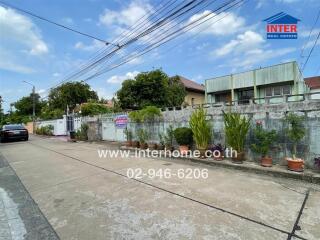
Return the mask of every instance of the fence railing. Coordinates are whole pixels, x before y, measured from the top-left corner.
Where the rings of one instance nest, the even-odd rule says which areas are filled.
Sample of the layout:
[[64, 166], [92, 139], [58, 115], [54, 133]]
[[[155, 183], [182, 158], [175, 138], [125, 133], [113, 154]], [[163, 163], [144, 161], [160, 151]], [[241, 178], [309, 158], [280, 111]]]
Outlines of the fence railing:
[[238, 100], [223, 102], [209, 103], [197, 104], [190, 106], [183, 106], [171, 107], [163, 108], [160, 110], [165, 111], [172, 111], [190, 108], [196, 109], [201, 107], [206, 108], [211, 108], [209, 107], [218, 108], [229, 106], [254, 105], [261, 105], [266, 104], [270, 105], [275, 104], [287, 103], [302, 102], [307, 101], [316, 102], [320, 102], [320, 92], [315, 92], [313, 93], [295, 94], [289, 95], [273, 96], [261, 98], [257, 98]]

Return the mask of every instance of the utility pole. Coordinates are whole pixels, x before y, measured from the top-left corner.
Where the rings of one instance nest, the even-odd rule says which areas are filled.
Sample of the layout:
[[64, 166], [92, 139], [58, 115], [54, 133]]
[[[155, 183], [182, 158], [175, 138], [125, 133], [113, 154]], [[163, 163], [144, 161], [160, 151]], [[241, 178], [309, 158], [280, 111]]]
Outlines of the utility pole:
[[33, 112], [32, 117], [33, 125], [33, 129], [32, 131], [34, 135], [35, 131], [35, 100], [36, 102], [35, 95], [35, 86], [32, 84], [26, 81], [23, 81], [23, 82], [28, 84], [32, 86], [32, 100], [33, 104], [32, 102]]
[[0, 97], [0, 126], [2, 124], [3, 120], [3, 113], [2, 104], [3, 100], [1, 95]]

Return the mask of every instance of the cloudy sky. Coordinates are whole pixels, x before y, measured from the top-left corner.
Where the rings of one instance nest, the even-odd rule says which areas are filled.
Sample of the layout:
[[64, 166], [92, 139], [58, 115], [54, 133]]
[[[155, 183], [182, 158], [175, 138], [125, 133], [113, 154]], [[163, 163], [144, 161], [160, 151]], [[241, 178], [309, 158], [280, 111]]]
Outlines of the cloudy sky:
[[[223, 18], [219, 22], [209, 21], [204, 25], [161, 47], [122, 66], [93, 79], [88, 82], [98, 93], [100, 97], [111, 98], [116, 90], [120, 87], [123, 80], [133, 77], [140, 72], [161, 68], [170, 75], [178, 74], [201, 83], [208, 78], [294, 60], [298, 61], [299, 64], [305, 60], [320, 29], [320, 18], [310, 37], [310, 31], [315, 22], [320, 6], [320, 0], [249, 0], [246, 4], [235, 10], [224, 12]], [[44, 96], [49, 88], [56, 85], [72, 72], [76, 70], [99, 52], [103, 47], [100, 42], [62, 29], [9, 8], [0, 5], [0, 94], [4, 100], [4, 110], [9, 110], [9, 103], [29, 94], [32, 87], [22, 82], [24, 80], [33, 83], [40, 94]], [[139, 18], [152, 11], [159, 5], [160, 0], [107, 0], [57, 0], [53, 1], [45, 0], [10, 0], [9, 3], [50, 19], [100, 38], [112, 41], [124, 30], [133, 25]], [[266, 40], [264, 19], [282, 11], [300, 19], [298, 30], [299, 36], [297, 40]], [[318, 43], [304, 72], [304, 76], [320, 75], [320, 47]], [[190, 22], [208, 13], [211, 9], [204, 9], [197, 14], [189, 17], [185, 22]]]

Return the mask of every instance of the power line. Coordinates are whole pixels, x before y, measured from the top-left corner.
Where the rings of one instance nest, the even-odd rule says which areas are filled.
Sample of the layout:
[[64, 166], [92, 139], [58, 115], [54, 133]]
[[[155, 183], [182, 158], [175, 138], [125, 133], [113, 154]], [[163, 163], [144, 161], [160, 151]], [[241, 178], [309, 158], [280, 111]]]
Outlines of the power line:
[[[146, 14], [139, 19], [138, 18], [137, 22], [130, 27], [128, 31], [124, 31], [112, 42], [117, 43], [117, 46], [120, 46], [119, 43], [122, 40], [129, 34], [129, 36], [133, 34], [135, 31], [139, 31], [141, 28], [141, 26], [144, 27], [146, 26], [141, 24], [143, 24], [147, 21], [151, 20], [157, 15], [172, 6], [172, 4], [178, 1], [176, 0], [167, 1], [167, 3], [163, 5], [161, 4], [166, 1], [164, 0], [162, 2], [157, 5], [160, 6], [156, 8], [157, 10], [153, 11], [151, 15], [147, 14], [150, 13], [150, 11]], [[91, 68], [91, 64], [102, 56], [107, 53], [107, 49], [105, 49], [105, 50], [99, 53], [99, 52], [89, 60], [86, 64], [82, 64], [79, 71], [75, 73], [70, 75], [63, 80], [58, 84], [54, 86], [55, 87], [67, 81], [73, 77], [78, 73], [89, 68]], [[108, 56], [111, 57], [115, 53], [113, 50], [111, 55], [109, 52]], [[157, 12], [158, 9], [161, 12]], [[117, 52], [121, 50], [119, 48]], [[131, 33], [129, 30], [132, 29]], [[182, 3], [178, 4], [181, 5]], [[51, 89], [54, 87], [49, 88]]]
[[[161, 20], [152, 25], [142, 32], [127, 41], [119, 46], [118, 48], [113, 50], [96, 61], [92, 63], [85, 68], [74, 74], [67, 79], [62, 82], [68, 81], [68, 80], [85, 73], [87, 71], [93, 68], [97, 65], [113, 56], [115, 54], [119, 51], [119, 49], [126, 47], [137, 41], [141, 38], [153, 32], [169, 22], [168, 20], [173, 17], [174, 17], [180, 13], [180, 12], [185, 10], [184, 14], [185, 13], [193, 8], [187, 8], [193, 5], [191, 4], [195, 4], [194, 7], [198, 5], [200, 3], [195, 3], [197, 2], [196, 0], [192, 0], [192, 1], [186, 3], [182, 3], [184, 4], [172, 13], [173, 8], [169, 13], [170, 13], [168, 16], [164, 16]], [[199, 2], [203, 2], [205, 0], [203, 0]]]
[[319, 19], [320, 15], [320, 9], [316, 17], [316, 19], [309, 33], [308, 38], [305, 42], [305, 43], [302, 47], [300, 54], [300, 57], [302, 61], [303, 56], [304, 58], [303, 53], [304, 51], [307, 46], [308, 43], [311, 37], [313, 31]]
[[[151, 51], [156, 48], [157, 48], [173, 39], [178, 37], [186, 32], [191, 30], [196, 27], [208, 21], [222, 13], [221, 12], [217, 14], [213, 12], [203, 16], [197, 20], [192, 22], [171, 34], [171, 35], [175, 34], [177, 34], [172, 37], [170, 35], [163, 38], [156, 44], [152, 44], [152, 45], [145, 48], [141, 53], [134, 55], [130, 58], [116, 65], [104, 70], [102, 70], [83, 80], [85, 82], [90, 80], [100, 75], [110, 71], [126, 63], [131, 61], [136, 58], [141, 56]], [[240, 0], [240, 1], [229, 7], [228, 9], [242, 2], [244, 2], [244, 0]], [[196, 25], [192, 26], [191, 25], [203, 19], [205, 20], [201, 22]], [[235, 1], [236, 0], [232, 0], [227, 4], [222, 7], [224, 7], [229, 4]], [[187, 30], [183, 31], [186, 27], [190, 27], [191, 26], [192, 27]], [[219, 20], [215, 22], [217, 22], [226, 17], [226, 15]], [[214, 15], [208, 18], [207, 17], [211, 15]], [[169, 37], [171, 38], [165, 40]], [[221, 6], [220, 9], [222, 8]]]
[[[160, 46], [194, 28], [208, 21], [222, 12], [227, 10], [236, 5], [245, 1], [241, 0], [235, 3], [231, 6], [228, 6], [229, 5], [236, 1], [233, 0], [219, 7], [215, 10], [205, 15], [177, 30], [166, 35], [166, 36], [144, 48], [140, 53], [132, 53], [131, 55], [123, 57], [118, 60], [125, 60], [116, 66], [112, 66], [106, 69], [101, 69], [97, 71], [92, 75], [83, 81], [87, 81], [106, 72], [110, 71], [115, 68], [120, 66], [142, 55], [143, 55]], [[172, 17], [174, 18], [179, 17], [194, 8], [190, 7], [188, 10], [188, 6], [190, 6], [197, 1], [191, 1], [186, 5], [168, 16], [164, 16], [161, 20], [155, 23], [150, 27], [148, 25], [148, 28], [129, 40], [120, 46], [124, 46], [129, 45], [128, 43], [134, 42], [143, 37], [153, 32], [158, 29], [169, 23], [170, 23], [169, 18], [172, 22]], [[94, 67], [102, 61], [113, 56], [119, 49], [113, 52], [109, 53], [105, 56], [101, 58], [97, 61], [93, 63], [88, 67]], [[181, 14], [181, 9], [186, 9], [182, 12]], [[218, 20], [218, 21], [225, 17], [226, 17], [227, 13], [225, 16]], [[221, 10], [217, 15], [216, 12]], [[201, 3], [206, 1], [200, 1]], [[228, 8], [223, 10], [227, 6]], [[170, 31], [173, 28], [169, 28]], [[81, 75], [84, 72], [80, 72]], [[194, 6], [199, 6], [195, 4]], [[163, 35], [163, 31], [161, 35], [159, 36]], [[171, 10], [169, 13], [173, 11]], [[210, 15], [214, 15], [210, 17]], [[168, 30], [164, 32], [168, 32]], [[189, 28], [186, 30], [184, 29]]]
[[4, 5], [8, 7], [24, 13], [49, 23], [59, 27], [73, 32], [90, 38], [104, 43], [104, 44], [108, 45], [119, 46], [116, 44], [114, 44], [105, 40], [102, 39], [86, 33], [80, 31], [69, 27], [53, 21], [46, 18], [38, 15], [34, 13], [23, 9], [18, 7], [11, 4], [6, 3], [2, 1], [0, 1], [0, 4]]
[[320, 36], [320, 30], [315, 41], [311, 49], [305, 62], [302, 68], [302, 72], [303, 72], [308, 62], [315, 47], [316, 46]]

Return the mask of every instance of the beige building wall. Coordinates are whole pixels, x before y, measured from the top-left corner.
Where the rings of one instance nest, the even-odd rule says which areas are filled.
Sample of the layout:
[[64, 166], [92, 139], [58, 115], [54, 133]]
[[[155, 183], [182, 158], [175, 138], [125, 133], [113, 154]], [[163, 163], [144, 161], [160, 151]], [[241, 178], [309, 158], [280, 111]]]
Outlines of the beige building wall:
[[185, 98], [185, 103], [188, 105], [202, 104], [205, 102], [205, 95], [204, 93], [200, 93], [188, 91], [187, 90], [187, 94]]
[[25, 128], [29, 131], [27, 132], [31, 134], [33, 133], [33, 122], [29, 122], [25, 124]]

